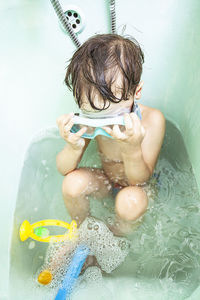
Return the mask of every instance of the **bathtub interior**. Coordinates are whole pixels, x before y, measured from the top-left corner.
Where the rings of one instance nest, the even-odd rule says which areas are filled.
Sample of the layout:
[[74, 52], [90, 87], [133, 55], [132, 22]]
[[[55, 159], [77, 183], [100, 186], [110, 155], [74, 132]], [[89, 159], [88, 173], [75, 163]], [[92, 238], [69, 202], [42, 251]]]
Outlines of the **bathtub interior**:
[[[67, 61], [75, 49], [69, 38], [60, 29], [57, 19], [49, 1], [28, 1], [10, 0], [1, 3], [0, 8], [1, 26], [0, 30], [1, 44], [0, 51], [1, 75], [1, 84], [0, 94], [3, 108], [0, 112], [2, 128], [2, 145], [1, 165], [3, 172], [4, 185], [2, 183], [2, 207], [0, 219], [2, 241], [1, 246], [0, 264], [2, 268], [0, 284], [0, 295], [2, 299], [6, 298], [8, 285], [9, 241], [13, 227], [12, 216], [18, 205], [17, 193], [24, 161], [24, 154], [30, 143], [31, 138], [42, 128], [46, 128], [55, 124], [55, 119], [62, 113], [76, 110], [72, 95], [67, 90], [63, 83], [64, 74]], [[143, 77], [145, 84], [143, 94], [142, 103], [160, 109], [181, 131], [194, 172], [198, 186], [200, 186], [200, 164], [198, 148], [200, 137], [200, 124], [199, 115], [200, 103], [198, 99], [200, 90], [199, 79], [199, 67], [200, 62], [199, 49], [200, 45], [199, 34], [199, 13], [200, 5], [198, 0], [186, 1], [175, 0], [163, 1], [154, 0], [148, 3], [144, 0], [137, 0], [133, 2], [129, 0], [116, 2], [117, 29], [120, 34], [126, 23], [126, 33], [135, 36], [142, 45], [145, 51], [145, 61]], [[73, 4], [78, 5], [84, 13], [86, 18], [86, 25], [84, 31], [78, 36], [82, 42], [95, 33], [104, 33], [109, 31], [108, 5], [105, 5], [105, 1], [94, 1], [84, 0], [84, 8], [82, 0], [74, 0]], [[69, 1], [61, 0], [63, 6], [68, 5]], [[200, 295], [200, 291], [197, 289], [194, 296]]]
[[[196, 226], [200, 220], [199, 205], [200, 197], [184, 143], [179, 131], [172, 123], [168, 121], [164, 143], [161, 152], [156, 171], [161, 173], [158, 185], [158, 195], [150, 202], [149, 209], [142, 223], [130, 239], [132, 244], [130, 253], [122, 265], [110, 274], [104, 275], [101, 284], [94, 286], [88, 283], [84, 286], [78, 287], [73, 295], [72, 299], [83, 299], [86, 294], [88, 299], [93, 299], [96, 289], [99, 289], [97, 299], [124, 299], [125, 294], [127, 299], [132, 299], [133, 293], [137, 299], [145, 299], [149, 296], [158, 299], [187, 299], [198, 286], [200, 278], [200, 262], [198, 254], [198, 236], [199, 232]], [[71, 222], [70, 217], [65, 208], [62, 199], [61, 188], [63, 177], [56, 171], [55, 156], [65, 144], [58, 134], [57, 128], [51, 128], [40, 133], [31, 143], [27, 152], [22, 170], [14, 217], [14, 227], [11, 245], [10, 278], [10, 299], [19, 299], [23, 298], [34, 299], [54, 298], [56, 291], [38, 284], [37, 279], [38, 271], [43, 263], [48, 244], [36, 242], [30, 239], [22, 243], [19, 239], [19, 226], [26, 218], [31, 223], [44, 219], [52, 218]], [[101, 163], [96, 150], [96, 144], [94, 140], [85, 153], [80, 166], [95, 167], [101, 167]], [[93, 200], [92, 215], [98, 218], [108, 219], [113, 214], [105, 206], [106, 202], [100, 202]], [[109, 207], [114, 206], [111, 198]], [[187, 191], [190, 186], [193, 192]]]

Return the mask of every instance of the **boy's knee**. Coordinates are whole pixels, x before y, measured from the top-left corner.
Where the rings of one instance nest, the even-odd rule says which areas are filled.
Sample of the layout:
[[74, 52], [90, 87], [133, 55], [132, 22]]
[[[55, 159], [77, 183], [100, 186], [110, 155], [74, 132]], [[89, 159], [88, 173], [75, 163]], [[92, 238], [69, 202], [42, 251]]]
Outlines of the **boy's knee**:
[[71, 198], [77, 197], [84, 193], [88, 186], [88, 179], [87, 177], [81, 169], [78, 169], [71, 172], [66, 175], [63, 181], [62, 188], [62, 192], [64, 197], [68, 196], [73, 197]]
[[148, 200], [147, 196], [145, 192], [141, 187], [133, 186], [123, 188], [117, 195], [116, 198], [116, 204], [115, 209], [118, 216], [124, 220], [129, 221], [133, 221], [137, 219], [142, 215], [144, 214], [147, 208], [148, 204]]

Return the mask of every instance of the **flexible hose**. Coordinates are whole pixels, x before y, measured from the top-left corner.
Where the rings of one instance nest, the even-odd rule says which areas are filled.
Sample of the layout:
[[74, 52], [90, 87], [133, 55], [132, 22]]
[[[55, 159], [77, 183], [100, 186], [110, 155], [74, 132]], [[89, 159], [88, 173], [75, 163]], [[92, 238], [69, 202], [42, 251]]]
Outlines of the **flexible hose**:
[[115, 0], [110, 0], [110, 8], [111, 24], [111, 30], [114, 35], [116, 32], [116, 20], [115, 5]]
[[74, 32], [69, 23], [68, 22], [66, 17], [58, 0], [50, 0], [58, 17], [64, 28], [68, 33], [70, 37], [78, 49], [81, 45], [81, 44]]

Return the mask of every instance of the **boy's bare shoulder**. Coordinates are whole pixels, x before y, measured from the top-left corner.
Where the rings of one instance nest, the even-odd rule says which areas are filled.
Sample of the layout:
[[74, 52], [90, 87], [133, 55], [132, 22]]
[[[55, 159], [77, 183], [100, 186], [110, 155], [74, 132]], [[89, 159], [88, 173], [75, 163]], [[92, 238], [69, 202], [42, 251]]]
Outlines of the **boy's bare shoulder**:
[[152, 126], [157, 125], [157, 126], [160, 125], [161, 127], [165, 127], [165, 118], [163, 114], [160, 110], [153, 108], [140, 104], [139, 105], [141, 110], [142, 116], [142, 122], [145, 127], [147, 126], [148, 127], [152, 125]]

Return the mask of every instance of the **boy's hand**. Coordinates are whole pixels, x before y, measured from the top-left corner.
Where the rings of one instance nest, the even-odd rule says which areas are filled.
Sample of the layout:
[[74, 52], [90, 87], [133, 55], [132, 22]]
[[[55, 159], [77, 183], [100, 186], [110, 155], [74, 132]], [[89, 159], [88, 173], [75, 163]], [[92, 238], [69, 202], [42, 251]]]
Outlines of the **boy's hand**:
[[131, 148], [134, 147], [139, 147], [141, 144], [144, 138], [145, 134], [145, 130], [141, 123], [141, 122], [136, 114], [132, 112], [133, 113], [127, 114], [129, 113], [124, 114], [125, 131], [121, 131], [119, 127], [119, 125], [114, 125], [112, 129], [108, 127], [102, 127], [106, 132], [121, 143], [121, 146], [125, 148], [131, 146]]
[[81, 128], [77, 133], [71, 133], [70, 131], [74, 123], [73, 121], [73, 117], [74, 113], [69, 113], [71, 114], [66, 114], [62, 115], [56, 120], [59, 130], [61, 136], [67, 143], [71, 145], [71, 147], [75, 150], [83, 149], [85, 142], [84, 138], [81, 138], [82, 135], [86, 132], [87, 128], [85, 127]]

